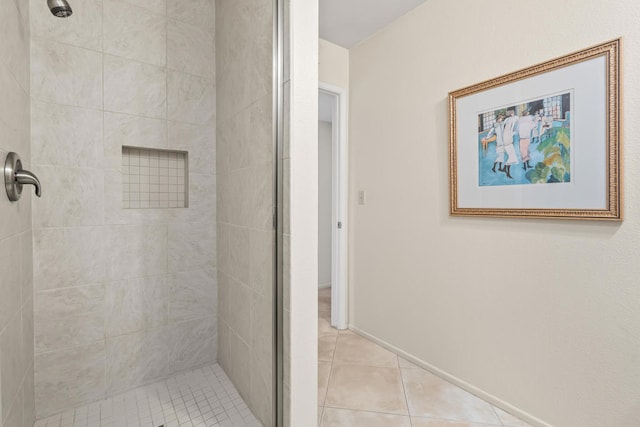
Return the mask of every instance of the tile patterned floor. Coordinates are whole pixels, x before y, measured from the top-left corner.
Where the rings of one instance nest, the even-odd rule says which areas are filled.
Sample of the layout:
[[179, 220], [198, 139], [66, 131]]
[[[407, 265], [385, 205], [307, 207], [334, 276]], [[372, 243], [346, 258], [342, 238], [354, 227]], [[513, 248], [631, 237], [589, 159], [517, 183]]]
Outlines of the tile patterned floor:
[[101, 401], [61, 413], [36, 422], [34, 427], [157, 427], [162, 426], [167, 427], [256, 427], [262, 426], [250, 411], [227, 376], [218, 364], [180, 374], [163, 381], [150, 385]]
[[330, 289], [320, 289], [319, 294], [319, 346], [318, 365], [319, 427], [532, 427], [520, 420], [454, 385], [449, 383], [372, 342], [350, 331], [338, 331], [330, 326], [330, 316], [331, 300]]

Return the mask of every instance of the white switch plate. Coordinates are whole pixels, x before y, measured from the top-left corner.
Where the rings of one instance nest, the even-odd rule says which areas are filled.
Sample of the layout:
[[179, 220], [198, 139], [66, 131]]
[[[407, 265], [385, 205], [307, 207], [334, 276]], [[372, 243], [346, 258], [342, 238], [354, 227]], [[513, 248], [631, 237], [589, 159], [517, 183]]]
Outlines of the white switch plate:
[[361, 205], [365, 205], [366, 201], [366, 192], [363, 190], [359, 190], [358, 195], [358, 204]]

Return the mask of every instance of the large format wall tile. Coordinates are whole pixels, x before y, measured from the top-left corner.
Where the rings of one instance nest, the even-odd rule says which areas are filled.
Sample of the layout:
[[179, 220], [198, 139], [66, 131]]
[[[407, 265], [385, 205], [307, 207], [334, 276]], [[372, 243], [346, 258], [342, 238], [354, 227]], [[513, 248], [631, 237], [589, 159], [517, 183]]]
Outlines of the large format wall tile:
[[11, 1], [3, 5], [2, 25], [0, 27], [0, 39], [7, 42], [0, 43], [0, 56], [14, 77], [19, 81], [21, 86], [27, 91], [29, 87], [29, 24], [28, 15], [26, 20], [22, 18], [17, 2]]
[[103, 284], [94, 286], [85, 286], [37, 292], [35, 296], [35, 322], [37, 326], [35, 333], [36, 352], [41, 353], [71, 347], [86, 345], [104, 340], [105, 336], [105, 290]]
[[180, 323], [170, 326], [170, 347], [169, 354], [170, 372], [177, 372], [211, 363], [216, 360], [217, 348], [217, 329], [215, 317], [207, 317], [209, 318], [198, 319]]
[[253, 314], [251, 310], [251, 306], [252, 292], [248, 287], [235, 280], [231, 279], [229, 282], [229, 310], [228, 325], [246, 342], [251, 343], [251, 317]]
[[107, 337], [113, 337], [167, 325], [167, 310], [169, 290], [167, 276], [161, 275], [148, 277], [129, 279], [107, 283], [106, 288], [106, 329]]
[[166, 4], [167, 0], [123, 0], [130, 4], [145, 8], [156, 13], [162, 14], [166, 14]]
[[217, 301], [217, 277], [216, 270], [212, 268], [170, 274], [169, 279], [170, 283], [169, 306], [168, 305], [169, 320], [173, 322], [179, 322], [192, 319], [207, 317], [214, 315], [216, 311]]
[[210, 77], [200, 77], [191, 75], [176, 71], [168, 70], [168, 77], [167, 92], [168, 100], [168, 120], [184, 122], [203, 125], [215, 125], [215, 102], [216, 104], [214, 80]]
[[191, 271], [206, 268], [213, 268], [216, 264], [216, 258], [215, 254], [216, 246], [216, 228], [214, 223], [176, 223], [169, 225], [168, 239], [169, 251], [169, 256], [168, 261], [169, 271], [173, 273], [185, 271]]
[[166, 64], [166, 16], [132, 5], [122, 0], [104, 0], [104, 53], [162, 66]]
[[167, 26], [167, 56], [167, 63], [169, 68], [195, 75], [212, 78], [215, 72], [215, 64], [214, 57], [209, 55], [203, 55], [203, 52], [214, 52], [214, 36], [213, 31], [202, 28], [173, 19], [169, 19]]
[[215, 127], [211, 126], [202, 126], [184, 123], [168, 121], [168, 146], [172, 149], [183, 150], [189, 152], [189, 170], [191, 173], [209, 175], [215, 174], [216, 168], [216, 134]]
[[123, 114], [104, 112], [104, 137], [105, 167], [116, 169], [120, 170], [122, 162], [122, 145], [127, 146], [162, 149], [167, 147], [167, 122], [163, 120]]
[[55, 41], [67, 44], [99, 51], [102, 46], [102, 0], [74, 0], [72, 4], [73, 14], [73, 19], [53, 19], [48, 7], [40, 0], [31, 0], [31, 20], [32, 35], [36, 37]]
[[18, 394], [23, 376], [24, 372], [21, 327], [21, 318], [19, 314], [15, 314], [12, 318], [4, 330], [0, 335], [0, 376], [1, 382], [0, 387], [2, 418], [6, 418], [11, 407]]
[[36, 385], [35, 389], [36, 401], [36, 414], [38, 418], [84, 403], [97, 400], [105, 396], [105, 345], [103, 341], [94, 344], [51, 352], [36, 355], [35, 368]]
[[138, 226], [111, 226], [107, 228], [105, 243], [105, 260], [107, 268], [106, 277], [111, 280], [161, 275], [167, 273], [167, 227], [163, 225], [142, 225]]
[[20, 236], [17, 235], [10, 238], [0, 241], [0, 270], [3, 274], [0, 284], [0, 331], [2, 331], [9, 323], [16, 312], [16, 308], [21, 307], [21, 271], [15, 266], [20, 266], [20, 252], [16, 250], [20, 245]]
[[32, 124], [31, 131], [33, 152], [32, 163], [38, 166], [47, 165], [71, 167], [82, 167], [101, 168], [103, 161], [103, 115], [101, 111], [34, 101], [32, 105]]
[[38, 174], [41, 182], [46, 183], [47, 193], [33, 205], [34, 227], [56, 227], [94, 225], [102, 225], [104, 221], [104, 178], [102, 169], [73, 168], [62, 166], [38, 166]]
[[102, 280], [105, 275], [105, 248], [104, 229], [100, 227], [36, 229], [34, 233], [34, 285], [36, 290], [42, 290], [95, 283]]
[[113, 56], [105, 55], [104, 60], [105, 77], [104, 82], [104, 108], [108, 111], [132, 114], [162, 119], [166, 118], [166, 70], [159, 67]]
[[100, 53], [81, 48], [38, 39], [32, 41], [31, 88], [33, 99], [54, 102], [58, 104], [77, 106], [96, 109], [102, 109], [102, 57]]
[[210, 29], [213, 29], [215, 24], [215, 1], [207, 0], [191, 0], [187, 1], [175, 2], [173, 1], [167, 2], [167, 15], [185, 22]]
[[107, 339], [106, 354], [106, 385], [108, 394], [113, 394], [125, 391], [138, 386], [159, 380], [166, 376], [168, 368], [168, 336], [166, 328], [155, 329]]

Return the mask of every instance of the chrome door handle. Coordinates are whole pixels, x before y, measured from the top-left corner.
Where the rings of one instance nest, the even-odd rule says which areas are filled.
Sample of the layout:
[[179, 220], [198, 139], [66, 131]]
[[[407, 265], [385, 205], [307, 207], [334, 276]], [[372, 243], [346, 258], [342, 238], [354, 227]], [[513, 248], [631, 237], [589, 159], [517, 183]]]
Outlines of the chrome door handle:
[[10, 152], [7, 156], [4, 171], [5, 185], [6, 191], [10, 201], [17, 201], [20, 199], [22, 192], [22, 186], [26, 184], [33, 185], [35, 186], [35, 192], [36, 196], [41, 197], [41, 185], [39, 179], [32, 173], [22, 169], [22, 164], [20, 158], [16, 152]]

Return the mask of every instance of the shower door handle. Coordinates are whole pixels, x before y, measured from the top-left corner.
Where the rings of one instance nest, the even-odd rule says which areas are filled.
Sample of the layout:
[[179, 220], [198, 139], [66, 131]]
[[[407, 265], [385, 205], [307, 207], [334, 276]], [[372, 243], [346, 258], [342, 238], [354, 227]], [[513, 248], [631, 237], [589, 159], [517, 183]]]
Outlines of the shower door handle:
[[19, 156], [16, 153], [12, 152], [7, 155], [4, 171], [5, 185], [6, 191], [10, 201], [16, 201], [20, 199], [22, 191], [22, 186], [27, 184], [35, 186], [35, 192], [36, 196], [41, 197], [41, 185], [39, 179], [32, 173], [22, 169], [22, 164]]

